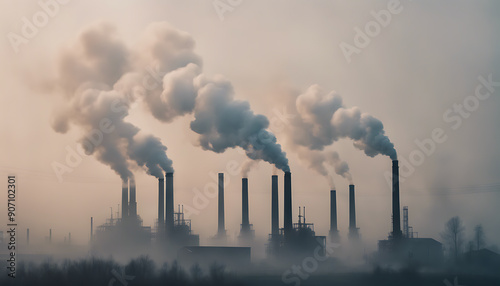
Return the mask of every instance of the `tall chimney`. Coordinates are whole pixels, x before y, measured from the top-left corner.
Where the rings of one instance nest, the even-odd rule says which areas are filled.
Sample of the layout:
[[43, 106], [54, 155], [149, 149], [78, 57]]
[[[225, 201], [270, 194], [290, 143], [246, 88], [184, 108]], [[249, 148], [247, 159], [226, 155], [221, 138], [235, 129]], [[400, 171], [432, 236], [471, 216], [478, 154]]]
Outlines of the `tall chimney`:
[[356, 221], [355, 202], [355, 186], [353, 185], [349, 185], [349, 230], [356, 229]]
[[356, 225], [356, 221], [355, 200], [355, 186], [353, 185], [349, 185], [349, 233], [348, 235], [350, 239], [357, 239], [358, 237], [358, 230]]
[[335, 241], [338, 240], [338, 235], [337, 214], [336, 194], [336, 190], [331, 190], [330, 195], [330, 235], [331, 239]]
[[159, 178], [158, 181], [158, 232], [163, 232], [164, 227], [165, 215], [164, 204], [165, 196], [165, 192], [164, 188], [165, 188], [164, 182], [164, 178]]
[[392, 234], [393, 238], [400, 238], [402, 235], [400, 223], [400, 210], [399, 187], [399, 168], [397, 160], [393, 160], [392, 171], [393, 180], [392, 203], [392, 217], [393, 227]]
[[250, 230], [249, 219], [249, 211], [248, 190], [248, 179], [246, 178], [242, 178], [242, 231], [246, 231], [245, 232]]
[[218, 236], [225, 236], [225, 227], [224, 208], [224, 174], [219, 172], [218, 177]]
[[292, 215], [292, 202], [291, 179], [291, 173], [289, 172], [285, 172], [284, 179], [284, 230], [285, 240], [286, 240], [290, 239], [293, 230]]
[[133, 177], [132, 176], [129, 180], [130, 199], [129, 208], [129, 215], [130, 219], [136, 219], [137, 215], [137, 211], [136, 194], [136, 189], [135, 178]]
[[121, 218], [122, 216], [122, 222], [123, 222], [127, 219], [128, 215], [128, 182], [126, 181], [122, 181], [122, 213]]
[[52, 241], [52, 229], [49, 229], [49, 243], [53, 242]]
[[174, 226], [174, 205], [173, 174], [172, 172], [168, 172], [165, 179], [166, 183], [165, 207], [166, 213], [166, 220], [165, 224], [166, 224], [167, 235], [172, 235], [173, 230]]
[[30, 233], [29, 228], [27, 228], [27, 245], [29, 245], [29, 237]]
[[273, 238], [277, 238], [279, 234], [279, 210], [278, 189], [278, 176], [273, 174], [272, 179], [272, 224], [271, 233]]

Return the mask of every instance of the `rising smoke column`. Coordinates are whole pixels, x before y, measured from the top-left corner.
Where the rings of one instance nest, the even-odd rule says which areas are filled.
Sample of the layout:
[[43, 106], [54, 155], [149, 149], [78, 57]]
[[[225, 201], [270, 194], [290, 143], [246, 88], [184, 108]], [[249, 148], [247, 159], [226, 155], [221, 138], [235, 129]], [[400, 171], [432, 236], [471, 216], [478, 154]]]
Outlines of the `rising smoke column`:
[[328, 93], [324, 92], [318, 85], [312, 85], [304, 93], [290, 94], [291, 100], [287, 100], [287, 109], [296, 112], [296, 116], [291, 118], [287, 135], [290, 146], [298, 153], [300, 159], [306, 163], [310, 168], [327, 178], [332, 185], [331, 175], [327, 167], [333, 167], [334, 171], [352, 184], [353, 180], [347, 163], [341, 160], [337, 152], [325, 149], [338, 140], [344, 138], [353, 140], [353, 145], [364, 152], [367, 156], [373, 157], [380, 154], [388, 156], [393, 160], [397, 158], [396, 151], [393, 144], [386, 135], [381, 121], [368, 114], [361, 112], [358, 107], [349, 108], [345, 107], [341, 97], [333, 91]]
[[[275, 136], [268, 130], [269, 121], [265, 116], [254, 114], [248, 102], [235, 99], [233, 87], [229, 81], [221, 76], [209, 77], [202, 73], [202, 59], [194, 53], [194, 41], [188, 34], [176, 30], [166, 23], [151, 24], [147, 30], [145, 43], [141, 49], [141, 62], [144, 67], [145, 58], [157, 65], [157, 72], [154, 76], [162, 83], [159, 88], [148, 89], [144, 91], [144, 99], [152, 115], [159, 120], [166, 123], [173, 121], [177, 117], [193, 113], [195, 118], [190, 124], [190, 128], [199, 135], [198, 143], [203, 149], [221, 153], [230, 148], [242, 147], [249, 159], [256, 160], [264, 160], [285, 171], [289, 170], [288, 161]], [[119, 83], [120, 88], [132, 93], [132, 88], [141, 78], [135, 74], [130, 74], [126, 79]]]
[[330, 171], [332, 169], [339, 175], [348, 180], [349, 184], [352, 184], [353, 182], [352, 176], [349, 170], [349, 166], [346, 162], [341, 160], [339, 154], [334, 151], [326, 151], [312, 150], [302, 147], [297, 147], [296, 150], [299, 157], [302, 161], [306, 162], [308, 167], [315, 171], [327, 179], [329, 185], [333, 190], [335, 187], [335, 185], [333, 177]]
[[[132, 48], [126, 47], [116, 34], [114, 27], [108, 24], [102, 23], [85, 30], [80, 36], [77, 44], [66, 51], [60, 61], [60, 77], [54, 84], [67, 95], [72, 103], [67, 105], [57, 117], [54, 124], [56, 130], [65, 133], [69, 122], [79, 125], [84, 131], [85, 138], [91, 130], [99, 127], [95, 117], [113, 117], [112, 125], [116, 128], [116, 134], [106, 136], [107, 144], [96, 146], [96, 157], [102, 162], [110, 166], [123, 178], [130, 176], [128, 161], [132, 161], [137, 165], [146, 169], [149, 174], [158, 176], [165, 171], [172, 171], [172, 162], [165, 155], [166, 148], [157, 137], [142, 134], [138, 128], [124, 121], [132, 104], [141, 98], [150, 113], [160, 121], [167, 123], [187, 114], [194, 114], [194, 119], [190, 125], [191, 129], [200, 135], [197, 143], [204, 149], [220, 153], [230, 148], [242, 147], [251, 160], [264, 160], [285, 171], [289, 171], [288, 160], [274, 136], [268, 129], [270, 123], [265, 116], [254, 114], [248, 102], [235, 99], [233, 88], [230, 82], [220, 76], [210, 78], [202, 73], [202, 62], [200, 57], [194, 53], [195, 42], [190, 35], [162, 22], [149, 25], [137, 46]], [[90, 87], [104, 105], [91, 106], [101, 112], [81, 112], [89, 102], [80, 95], [87, 95]], [[122, 103], [120, 116], [112, 116], [107, 97]], [[113, 151], [113, 156], [106, 154]]]
[[299, 116], [296, 116], [293, 121], [293, 130], [290, 134], [295, 144], [307, 147], [312, 150], [322, 150], [341, 138], [348, 138], [354, 140], [353, 145], [357, 148], [364, 151], [366, 155], [373, 157], [380, 154], [388, 156], [393, 160], [397, 160], [397, 154], [393, 144], [385, 134], [384, 128], [381, 121], [366, 113], [362, 113], [357, 107], [347, 108], [343, 105], [342, 98], [334, 92], [324, 93], [318, 85], [314, 85], [308, 88], [306, 92], [298, 96], [295, 102], [295, 106]]
[[111, 167], [125, 181], [132, 176], [130, 165], [131, 161], [143, 168], [150, 174], [158, 177], [162, 175], [162, 171], [172, 171], [172, 161], [165, 155], [166, 148], [157, 137], [142, 134], [139, 128], [124, 120], [134, 99], [124, 92], [126, 85], [134, 73], [132, 60], [135, 56], [118, 38], [113, 27], [108, 24], [100, 23], [89, 28], [81, 33], [75, 45], [67, 49], [59, 59], [59, 77], [51, 84], [58, 90], [63, 92], [66, 100], [59, 112], [54, 116], [53, 127], [56, 132], [66, 133], [72, 124], [77, 126], [83, 133], [80, 141], [86, 153], [94, 156], [101, 162]]
[[195, 80], [195, 84], [199, 87], [194, 113], [195, 119], [192, 121], [190, 126], [192, 130], [200, 135], [198, 142], [203, 149], [221, 153], [230, 148], [240, 147], [245, 150], [246, 154], [250, 159], [257, 160], [263, 160], [272, 164], [284, 171], [289, 171], [288, 160], [274, 134], [267, 130], [269, 126], [269, 120], [265, 116], [256, 114], [251, 110], [248, 102], [234, 99], [234, 91], [230, 82], [221, 76], [217, 76], [213, 78], [208, 78], [202, 75]]

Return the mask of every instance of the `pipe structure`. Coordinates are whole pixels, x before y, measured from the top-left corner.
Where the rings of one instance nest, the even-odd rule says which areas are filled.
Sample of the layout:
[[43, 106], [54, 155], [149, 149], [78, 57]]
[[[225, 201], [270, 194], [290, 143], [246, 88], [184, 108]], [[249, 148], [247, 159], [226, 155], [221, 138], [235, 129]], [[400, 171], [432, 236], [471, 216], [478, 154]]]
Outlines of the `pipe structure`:
[[167, 172], [165, 180], [166, 184], [165, 191], [166, 191], [165, 196], [165, 206], [166, 214], [165, 218], [166, 232], [168, 236], [173, 235], [174, 223], [174, 196], [173, 191], [174, 193], [173, 180], [173, 173], [171, 172]]
[[393, 224], [392, 237], [397, 239], [402, 237], [402, 234], [400, 222], [400, 205], [399, 182], [399, 166], [397, 160], [393, 160], [392, 169], [393, 184], [392, 189], [392, 222]]
[[291, 237], [293, 232], [292, 211], [292, 200], [291, 177], [291, 173], [289, 172], [285, 172], [284, 179], [284, 230], [285, 240], [289, 240]]
[[165, 226], [165, 214], [164, 205], [165, 189], [164, 191], [165, 186], [164, 182], [164, 178], [159, 178], [158, 181], [158, 232], [162, 233]]
[[128, 215], [128, 181], [122, 181], [122, 215], [121, 213], [122, 222], [123, 222], [127, 219]]
[[224, 207], [224, 174], [219, 172], [218, 177], [218, 236], [225, 236], [225, 226]]
[[273, 238], [274, 236], [276, 239], [279, 234], [279, 203], [278, 192], [279, 194], [278, 187], [278, 176], [273, 174], [272, 179], [272, 192], [271, 196], [272, 220], [271, 233]]

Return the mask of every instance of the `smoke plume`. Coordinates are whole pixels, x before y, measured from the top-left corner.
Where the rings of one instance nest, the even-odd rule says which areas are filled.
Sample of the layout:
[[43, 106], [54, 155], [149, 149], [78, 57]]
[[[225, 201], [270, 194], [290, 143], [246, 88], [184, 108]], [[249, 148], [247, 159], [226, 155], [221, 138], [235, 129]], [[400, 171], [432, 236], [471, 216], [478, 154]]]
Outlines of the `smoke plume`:
[[190, 125], [192, 130], [200, 135], [198, 142], [203, 149], [221, 153], [230, 148], [240, 147], [244, 149], [249, 158], [255, 160], [263, 160], [272, 164], [284, 171], [289, 171], [288, 160], [286, 156], [273, 133], [267, 130], [269, 126], [269, 121], [264, 115], [257, 115], [251, 110], [248, 102], [234, 99], [234, 92], [231, 83], [221, 76], [210, 78], [201, 75], [196, 80], [195, 84], [199, 87], [194, 114], [195, 118]]
[[126, 91], [126, 81], [133, 77], [129, 70], [135, 65], [131, 60], [135, 55], [119, 40], [114, 28], [108, 24], [102, 23], [91, 27], [80, 34], [76, 43], [65, 51], [59, 59], [59, 77], [51, 84], [64, 93], [67, 99], [64, 105], [56, 114], [52, 124], [55, 131], [61, 133], [67, 133], [71, 125], [75, 125], [83, 132], [80, 142], [87, 155], [93, 155], [101, 162], [109, 166], [125, 181], [132, 176], [131, 163], [143, 168], [150, 174], [158, 177], [162, 175], [163, 171], [172, 171], [172, 161], [166, 157], [166, 148], [157, 137], [142, 134], [139, 128], [126, 121], [130, 106], [134, 99]]
[[[170, 122], [177, 117], [193, 113], [194, 118], [189, 127], [199, 135], [198, 142], [199, 146], [206, 150], [221, 153], [230, 148], [240, 147], [244, 149], [248, 158], [255, 160], [264, 160], [284, 171], [289, 171], [288, 160], [277, 141], [275, 136], [268, 130], [269, 121], [265, 116], [254, 114], [247, 101], [242, 101], [234, 99], [234, 91], [230, 82], [222, 76], [209, 77], [202, 73], [201, 60], [193, 51], [194, 47], [194, 40], [187, 34], [175, 30], [166, 24], [152, 24], [148, 30], [147, 35], [149, 45], [144, 45], [141, 50], [157, 67], [155, 76], [161, 83], [161, 88], [147, 89], [144, 92], [146, 104], [154, 117], [163, 122]], [[126, 89], [131, 93], [130, 83], [121, 83], [120, 86]], [[137, 76], [130, 76], [127, 80], [138, 81]]]
[[324, 93], [318, 85], [313, 85], [307, 89], [307, 91], [296, 98], [295, 105], [298, 115], [294, 119], [291, 135], [295, 144], [307, 147], [312, 150], [322, 150], [341, 138], [348, 138], [353, 140], [353, 145], [357, 148], [364, 151], [366, 155], [373, 157], [380, 154], [388, 156], [393, 160], [397, 160], [397, 154], [393, 144], [385, 134], [384, 128], [381, 121], [366, 113], [362, 113], [357, 107], [347, 108], [343, 105], [342, 98], [334, 92]]
[[335, 188], [334, 180], [332, 175], [331, 168], [337, 174], [348, 180], [349, 184], [352, 184], [353, 182], [352, 176], [349, 171], [349, 167], [346, 162], [341, 160], [339, 154], [334, 151], [326, 151], [310, 150], [303, 147], [297, 148], [297, 153], [300, 159], [308, 164], [308, 167], [312, 169], [321, 175], [326, 178], [331, 188]]
[[242, 178], [247, 178], [248, 176], [249, 171], [255, 166], [257, 165], [258, 161], [252, 160], [251, 159], [246, 161], [242, 164], [241, 170], [241, 174]]
[[288, 160], [274, 136], [268, 129], [270, 123], [265, 116], [256, 114], [252, 111], [248, 102], [235, 99], [233, 87], [230, 82], [221, 76], [209, 77], [202, 73], [202, 62], [200, 57], [194, 53], [195, 42], [189, 34], [178, 30], [165, 23], [154, 23], [148, 26], [138, 45], [133, 47], [127, 47], [118, 36], [114, 27], [104, 22], [91, 27], [80, 34], [76, 45], [68, 48], [60, 59], [59, 76], [52, 84], [69, 97], [70, 103], [64, 107], [54, 121], [54, 130], [64, 133], [68, 130], [69, 123], [73, 123], [84, 130], [84, 138], [91, 136], [100, 127], [99, 119], [110, 118], [109, 124], [115, 131], [103, 135], [103, 140], [89, 152], [95, 155], [98, 160], [108, 165], [123, 178], [128, 178], [131, 173], [129, 163], [131, 162], [144, 169], [151, 175], [159, 177], [164, 171], [172, 172], [172, 162], [166, 155], [166, 148], [158, 138], [141, 133], [139, 128], [124, 120], [131, 105], [141, 99], [151, 114], [161, 122], [170, 122], [178, 117], [194, 113], [194, 119], [190, 125], [191, 129], [199, 135], [198, 143], [203, 149], [221, 153], [230, 148], [242, 147], [249, 159], [266, 161], [285, 171], [289, 171]]

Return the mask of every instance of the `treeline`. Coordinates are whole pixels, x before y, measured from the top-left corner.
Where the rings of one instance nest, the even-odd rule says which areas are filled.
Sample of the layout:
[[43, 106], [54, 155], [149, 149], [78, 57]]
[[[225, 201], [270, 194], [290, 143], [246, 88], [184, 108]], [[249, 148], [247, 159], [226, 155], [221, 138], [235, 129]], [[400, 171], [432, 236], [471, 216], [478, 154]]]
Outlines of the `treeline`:
[[61, 262], [47, 261], [38, 264], [31, 262], [19, 264], [16, 270], [16, 278], [11, 278], [4, 275], [0, 279], [0, 285], [37, 285], [41, 286], [70, 285], [92, 286], [97, 285], [111, 285], [122, 286], [124, 281], [129, 285], [214, 285], [243, 285], [221, 265], [213, 264], [205, 270], [198, 265], [194, 265], [187, 271], [176, 262], [170, 264], [166, 263], [160, 266], [147, 256], [141, 256], [124, 265], [118, 263], [110, 259], [89, 258], [76, 261], [65, 260]]

